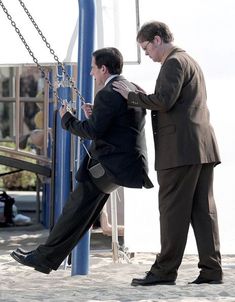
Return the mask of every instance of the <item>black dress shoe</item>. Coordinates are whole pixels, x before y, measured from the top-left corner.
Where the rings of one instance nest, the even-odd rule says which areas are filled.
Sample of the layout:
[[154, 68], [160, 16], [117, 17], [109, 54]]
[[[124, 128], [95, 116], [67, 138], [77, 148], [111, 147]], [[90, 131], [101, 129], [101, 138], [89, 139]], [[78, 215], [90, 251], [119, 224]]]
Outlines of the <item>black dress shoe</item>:
[[187, 283], [190, 284], [221, 284], [223, 283], [222, 279], [212, 280], [214, 279], [208, 279], [200, 276], [198, 277], [194, 281]]
[[11, 257], [21, 264], [25, 265], [26, 266], [32, 267], [36, 270], [43, 273], [48, 274], [50, 273], [52, 269], [44, 265], [37, 259], [37, 255], [36, 255], [33, 253], [32, 253], [28, 255], [23, 255], [14, 251], [10, 254], [11, 256]]
[[161, 278], [158, 276], [154, 274], [150, 271], [148, 272], [147, 272], [145, 277], [141, 279], [135, 278], [132, 280], [131, 285], [134, 286], [145, 286], [162, 285], [176, 285], [175, 280], [168, 280]]
[[34, 252], [34, 250], [30, 251], [26, 251], [20, 248], [17, 248], [15, 251], [17, 254], [28, 255]]

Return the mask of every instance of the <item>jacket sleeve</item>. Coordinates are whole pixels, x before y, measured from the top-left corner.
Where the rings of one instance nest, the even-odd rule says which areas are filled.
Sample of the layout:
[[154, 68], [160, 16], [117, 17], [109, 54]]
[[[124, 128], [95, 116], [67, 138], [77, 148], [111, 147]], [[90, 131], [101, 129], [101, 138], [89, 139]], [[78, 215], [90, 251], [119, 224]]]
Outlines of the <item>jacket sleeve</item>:
[[166, 61], [163, 65], [161, 69], [157, 80], [154, 94], [147, 95], [143, 93], [139, 92], [140, 93], [130, 92], [128, 95], [128, 105], [140, 107], [147, 109], [160, 111], [164, 112], [168, 111], [173, 107], [177, 100], [180, 94], [183, 85], [184, 79], [184, 71], [182, 66], [180, 62], [175, 58], [171, 58]]
[[74, 116], [68, 112], [63, 116], [62, 121], [62, 127], [70, 132], [75, 135], [79, 136], [83, 138], [92, 140], [97, 139], [105, 135], [106, 131], [109, 131], [111, 125], [114, 118], [119, 114], [120, 102], [120, 96], [115, 91], [110, 91], [100, 90], [95, 98], [92, 114], [90, 118], [86, 120], [81, 121]]

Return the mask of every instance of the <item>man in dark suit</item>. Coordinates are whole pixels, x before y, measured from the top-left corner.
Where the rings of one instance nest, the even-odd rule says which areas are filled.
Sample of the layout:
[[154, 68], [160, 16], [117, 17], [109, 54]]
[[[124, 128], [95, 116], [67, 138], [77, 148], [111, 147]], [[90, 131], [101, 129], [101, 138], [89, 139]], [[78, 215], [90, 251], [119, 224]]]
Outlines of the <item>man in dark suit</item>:
[[222, 276], [220, 246], [216, 207], [213, 195], [213, 172], [214, 166], [220, 163], [220, 159], [214, 132], [209, 120], [209, 113], [206, 101], [206, 87], [202, 70], [194, 59], [183, 50], [173, 45], [173, 36], [166, 24], [157, 21], [144, 24], [137, 35], [137, 41], [148, 56], [155, 62], [161, 63], [161, 68], [157, 79], [154, 93], [149, 95], [143, 92], [135, 92], [123, 82], [114, 82], [115, 90], [119, 92], [126, 98], [129, 105], [152, 110], [152, 124], [155, 147], [155, 166], [159, 187], [159, 206], [160, 216], [161, 250], [147, 275], [142, 279], [133, 278], [132, 285], [142, 285], [175, 284], [178, 269], [181, 263], [187, 239], [190, 222], [195, 235], [199, 256], [199, 265], [200, 273], [197, 279], [191, 282], [195, 284], [208, 283], [214, 284], [222, 282]]
[[[147, 175], [147, 159], [144, 129], [146, 110], [141, 108], [128, 107], [124, 98], [118, 93], [113, 90], [112, 82], [122, 80], [129, 85], [122, 75], [123, 59], [121, 53], [115, 48], [104, 48], [93, 52], [91, 74], [95, 79], [98, 86], [103, 86], [96, 95], [93, 108], [87, 104], [84, 109], [88, 119], [81, 121], [70, 112], [68, 107], [65, 103], [60, 110], [63, 128], [80, 137], [92, 140], [89, 152], [82, 163], [77, 174], [78, 186], [71, 194], [60, 217], [51, 232], [45, 244], [40, 245], [36, 250], [27, 253], [19, 249], [11, 253], [12, 257], [21, 264], [32, 267], [38, 271], [48, 274], [52, 269], [56, 270], [82, 237], [90, 228], [98, 216], [109, 196], [110, 192], [120, 186], [124, 186], [132, 188], [149, 188], [153, 186]], [[131, 84], [131, 89], [135, 89], [135, 85]], [[89, 172], [89, 167], [93, 172]]]

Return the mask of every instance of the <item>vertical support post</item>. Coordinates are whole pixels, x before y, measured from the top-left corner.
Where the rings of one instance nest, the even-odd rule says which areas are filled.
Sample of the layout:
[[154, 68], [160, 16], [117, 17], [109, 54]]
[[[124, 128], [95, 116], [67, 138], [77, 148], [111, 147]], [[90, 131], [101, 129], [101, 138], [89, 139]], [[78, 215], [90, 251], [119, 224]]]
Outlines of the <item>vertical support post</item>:
[[[95, 17], [95, 0], [78, 0], [79, 7], [78, 46], [78, 67], [77, 86], [80, 91], [87, 101], [91, 101], [93, 97], [93, 81], [90, 75], [91, 64], [92, 54], [94, 47], [94, 39]], [[88, 274], [89, 266], [90, 237], [90, 233], [88, 231], [83, 237], [75, 248], [72, 252], [72, 275], [84, 275]], [[79, 148], [77, 140], [77, 160], [77, 170], [80, 163], [83, 159], [85, 155], [83, 148]], [[80, 119], [84, 119], [83, 111], [81, 113], [81, 101], [78, 97], [77, 104], [77, 114]], [[90, 142], [85, 142], [86, 145]]]
[[[67, 131], [63, 130], [61, 126], [61, 120], [58, 116], [56, 124], [56, 148], [55, 161], [56, 159], [55, 166], [55, 178], [54, 183], [55, 189], [54, 193], [55, 207], [54, 214], [55, 222], [57, 221], [61, 213], [65, 203], [66, 202], [70, 192], [70, 165], [71, 143], [71, 134]], [[62, 85], [58, 89], [58, 94], [61, 99], [65, 99], [70, 103], [71, 92], [71, 88], [67, 86], [63, 79], [62, 70], [60, 66], [58, 68], [58, 75], [59, 81]], [[71, 66], [65, 66], [67, 72], [71, 77]], [[58, 104], [58, 111], [61, 105], [62, 104]], [[59, 110], [56, 114], [59, 115]]]
[[[54, 118], [56, 114], [55, 112], [54, 99], [53, 89], [49, 87], [49, 91], [48, 120], [48, 126], [50, 130], [49, 133], [48, 140], [48, 144], [47, 155], [49, 159], [50, 157], [52, 161], [51, 166], [51, 177], [50, 182], [45, 183], [43, 186], [45, 186], [47, 205], [47, 220], [48, 228], [51, 230], [53, 226], [54, 222], [54, 194], [55, 188], [54, 184], [55, 168], [55, 160], [54, 156], [55, 152], [55, 146], [56, 142], [54, 133], [56, 132], [56, 127], [54, 127], [55, 123], [55, 119]], [[49, 77], [50, 83], [54, 83], [55, 79], [55, 67], [49, 71]]]
[[16, 149], [20, 148], [19, 147], [19, 138], [20, 120], [20, 72], [19, 67], [16, 67], [16, 73], [15, 90], [15, 97], [16, 101], [15, 106], [15, 125], [14, 134], [16, 137]]
[[40, 219], [41, 205], [40, 192], [41, 186], [41, 182], [39, 177], [37, 173], [36, 176], [36, 222], [39, 223], [40, 223]]
[[[50, 134], [48, 137], [48, 141], [47, 156], [48, 158], [52, 158], [52, 165], [51, 167], [52, 171], [51, 180], [47, 179], [47, 181], [43, 182], [42, 189], [43, 193], [42, 194], [42, 222], [45, 227], [49, 229], [51, 229], [54, 221], [54, 160], [51, 148], [52, 146], [52, 129], [54, 130], [53, 124], [54, 118], [54, 111], [53, 92], [50, 86], [48, 90], [47, 88], [45, 92], [49, 94], [44, 97], [49, 98], [49, 104], [44, 104], [48, 106], [48, 125], [45, 125], [50, 128], [49, 132]], [[49, 76], [50, 84], [54, 82], [53, 72], [51, 69], [49, 72]]]
[[115, 263], [118, 262], [119, 258], [119, 248], [118, 237], [118, 233], [117, 214], [117, 196], [117, 192], [116, 190], [111, 193], [111, 212], [112, 230], [112, 244], [113, 260]]

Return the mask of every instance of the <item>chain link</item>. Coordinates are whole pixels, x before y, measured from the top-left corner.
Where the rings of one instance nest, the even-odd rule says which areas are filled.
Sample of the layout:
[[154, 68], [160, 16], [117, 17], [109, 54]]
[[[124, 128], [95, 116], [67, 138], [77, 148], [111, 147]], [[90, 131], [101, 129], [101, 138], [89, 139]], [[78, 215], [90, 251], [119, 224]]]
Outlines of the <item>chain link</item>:
[[80, 92], [75, 85], [74, 81], [72, 79], [66, 71], [65, 67], [64, 69], [64, 64], [60, 61], [58, 57], [55, 53], [55, 52], [52, 48], [50, 43], [49, 43], [44, 35], [38, 25], [29, 11], [22, 0], [18, 0], [20, 4], [29, 18], [32, 23], [45, 44], [50, 51], [51, 54], [53, 55], [54, 59], [61, 68], [63, 73], [76, 93], [81, 99], [84, 103], [86, 102], [84, 98], [81, 94]]
[[[19, 37], [23, 43], [25, 47], [40, 71], [47, 82], [50, 88], [52, 89], [53, 93], [57, 99], [62, 105], [63, 101], [59, 96], [57, 92], [54, 88], [46, 74], [45, 69], [39, 64], [38, 60], [24, 38], [19, 29], [1, 0], [0, 1], [0, 5], [2, 8], [4, 12], [14, 28]], [[18, 0], [26, 13], [36, 29], [44, 42], [49, 49], [54, 58], [57, 63], [61, 68], [63, 73], [66, 77], [68, 80], [70, 84], [82, 101], [82, 102], [86, 103], [85, 99], [84, 98], [79, 91], [75, 85], [75, 84], [71, 78], [66, 71], [64, 67], [63, 63], [60, 62], [58, 56], [56, 55], [54, 50], [53, 50], [45, 37], [35, 21], [24, 4], [22, 0]]]

